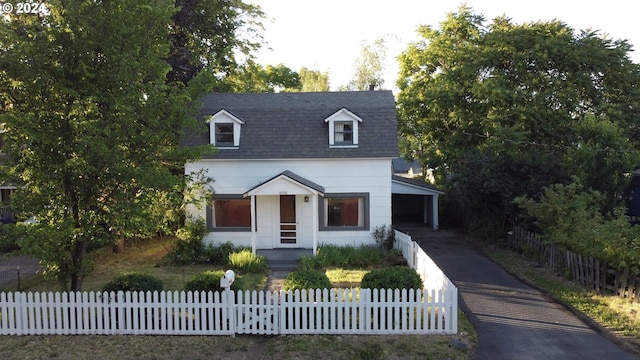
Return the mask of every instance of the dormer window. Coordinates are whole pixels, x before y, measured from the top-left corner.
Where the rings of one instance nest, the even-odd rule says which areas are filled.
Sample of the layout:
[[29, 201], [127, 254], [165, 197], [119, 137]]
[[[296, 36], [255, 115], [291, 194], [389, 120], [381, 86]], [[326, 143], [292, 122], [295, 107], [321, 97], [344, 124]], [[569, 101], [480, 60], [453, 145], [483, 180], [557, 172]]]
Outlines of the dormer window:
[[363, 121], [362, 119], [346, 109], [344, 108], [325, 119], [329, 126], [329, 148], [354, 148], [358, 146], [358, 124]]
[[335, 122], [334, 125], [334, 143], [336, 144], [353, 145], [353, 122]]
[[238, 149], [240, 141], [241, 126], [244, 125], [244, 122], [232, 114], [225, 110], [221, 110], [210, 118], [210, 143], [221, 149], [227, 148]]
[[234, 127], [232, 123], [219, 123], [215, 125], [215, 144], [218, 146], [234, 146]]

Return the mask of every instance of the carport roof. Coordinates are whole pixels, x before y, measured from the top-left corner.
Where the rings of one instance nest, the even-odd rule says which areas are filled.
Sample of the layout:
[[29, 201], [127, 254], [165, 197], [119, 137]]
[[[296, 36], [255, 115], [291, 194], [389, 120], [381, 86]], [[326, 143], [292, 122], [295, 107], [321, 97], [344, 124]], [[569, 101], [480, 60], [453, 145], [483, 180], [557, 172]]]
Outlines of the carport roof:
[[404, 194], [427, 195], [443, 195], [444, 192], [431, 185], [420, 179], [407, 178], [395, 175], [392, 175], [392, 194]]

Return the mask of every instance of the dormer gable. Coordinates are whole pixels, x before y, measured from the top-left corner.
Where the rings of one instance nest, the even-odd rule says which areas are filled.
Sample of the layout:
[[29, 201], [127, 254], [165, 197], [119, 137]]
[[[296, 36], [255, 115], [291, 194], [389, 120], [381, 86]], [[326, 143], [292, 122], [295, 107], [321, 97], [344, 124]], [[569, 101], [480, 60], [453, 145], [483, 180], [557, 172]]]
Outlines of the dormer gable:
[[241, 126], [245, 124], [245, 122], [226, 110], [222, 109], [210, 117], [208, 121], [210, 126], [210, 144], [212, 144], [218, 148], [223, 149], [233, 148], [237, 149], [239, 147], [241, 131]]
[[358, 124], [362, 122], [362, 119], [345, 108], [342, 108], [324, 120], [328, 124], [329, 144], [329, 148], [358, 148]]

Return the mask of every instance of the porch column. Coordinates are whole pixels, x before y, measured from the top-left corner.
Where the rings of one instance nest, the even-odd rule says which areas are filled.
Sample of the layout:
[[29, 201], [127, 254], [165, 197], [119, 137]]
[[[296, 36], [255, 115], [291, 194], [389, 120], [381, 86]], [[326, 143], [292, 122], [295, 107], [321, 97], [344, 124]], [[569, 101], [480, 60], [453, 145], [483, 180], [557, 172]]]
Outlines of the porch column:
[[251, 215], [251, 241], [252, 251], [253, 255], [256, 255], [256, 222], [255, 201], [255, 195], [251, 195], [250, 197], [251, 203], [251, 207], [250, 211]]
[[438, 194], [436, 194], [431, 197], [433, 198], [432, 205], [432, 210], [433, 216], [432, 214], [433, 224], [433, 229], [437, 230], [438, 228], [439, 230], [438, 210]]
[[312, 219], [313, 227], [312, 235], [313, 243], [313, 255], [316, 256], [317, 254], [317, 234], [319, 229], [318, 202], [318, 194], [314, 194], [316, 195], [311, 196], [312, 200], [312, 213], [313, 221]]

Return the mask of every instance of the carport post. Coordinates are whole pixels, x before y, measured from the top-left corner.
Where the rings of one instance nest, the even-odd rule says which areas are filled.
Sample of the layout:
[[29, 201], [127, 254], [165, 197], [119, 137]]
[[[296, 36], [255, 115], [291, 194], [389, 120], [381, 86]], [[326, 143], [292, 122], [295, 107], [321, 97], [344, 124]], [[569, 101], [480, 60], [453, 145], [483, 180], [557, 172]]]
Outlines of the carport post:
[[439, 228], [438, 209], [438, 194], [436, 194], [431, 198], [433, 198], [432, 205], [432, 213], [433, 229], [438, 230]]

